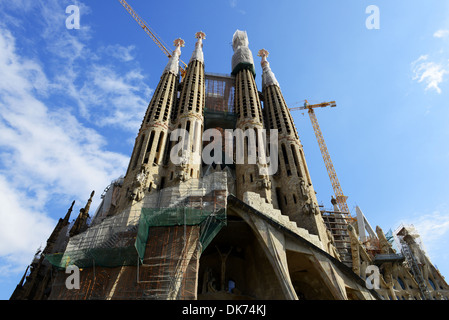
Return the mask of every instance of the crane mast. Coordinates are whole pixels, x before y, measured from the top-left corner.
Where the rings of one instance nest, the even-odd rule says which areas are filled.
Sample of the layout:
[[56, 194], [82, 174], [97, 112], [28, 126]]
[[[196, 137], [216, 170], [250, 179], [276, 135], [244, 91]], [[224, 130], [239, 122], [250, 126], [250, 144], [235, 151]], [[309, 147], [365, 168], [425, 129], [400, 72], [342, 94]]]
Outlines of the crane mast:
[[304, 107], [298, 107], [290, 108], [291, 111], [307, 109], [319, 146], [327, 171], [331, 182], [336, 199], [338, 205], [341, 212], [346, 214], [350, 214], [348, 206], [346, 202], [347, 196], [344, 195], [340, 184], [333, 164], [327, 147], [320, 128], [314, 109], [320, 107], [336, 107], [335, 101], [319, 103], [320, 104], [309, 105], [306, 99]]
[[[127, 2], [126, 0], [119, 0], [119, 1], [128, 12], [142, 28], [151, 38], [169, 59], [171, 57], [171, 53], [162, 42], [155, 32], [152, 31], [141, 17], [135, 11]], [[184, 63], [181, 59], [180, 62], [185, 66], [180, 66], [180, 70], [183, 78], [185, 74], [185, 67], [187, 67], [186, 63]]]

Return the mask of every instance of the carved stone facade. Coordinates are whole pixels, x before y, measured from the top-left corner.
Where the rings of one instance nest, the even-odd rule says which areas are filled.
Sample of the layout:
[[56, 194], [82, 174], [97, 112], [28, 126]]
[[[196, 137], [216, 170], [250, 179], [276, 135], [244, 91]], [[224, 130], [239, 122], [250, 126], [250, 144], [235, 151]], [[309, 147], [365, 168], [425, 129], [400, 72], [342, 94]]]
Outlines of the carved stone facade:
[[[380, 272], [379, 287], [376, 291], [386, 300], [449, 300], [449, 287], [444, 278], [429, 260], [425, 253], [410, 236], [406, 237], [404, 246], [412, 247], [412, 253], [411, 260], [406, 257], [403, 249], [398, 252], [387, 239], [383, 231], [380, 227], [376, 228], [377, 237], [374, 242], [374, 246], [371, 244], [361, 243], [354, 227], [349, 226], [349, 233], [351, 240], [351, 245], [353, 261], [352, 268], [354, 273], [362, 277], [367, 275], [367, 268], [374, 265], [378, 267]], [[403, 228], [405, 234], [407, 234], [406, 228]], [[413, 267], [416, 267], [415, 272]]]

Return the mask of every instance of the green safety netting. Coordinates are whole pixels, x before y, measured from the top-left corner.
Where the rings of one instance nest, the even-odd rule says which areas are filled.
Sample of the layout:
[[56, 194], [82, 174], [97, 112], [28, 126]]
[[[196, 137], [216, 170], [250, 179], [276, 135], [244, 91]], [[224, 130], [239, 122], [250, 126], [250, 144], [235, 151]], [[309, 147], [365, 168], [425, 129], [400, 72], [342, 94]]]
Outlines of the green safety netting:
[[135, 244], [138, 254], [141, 259], [144, 257], [145, 249], [149, 233], [152, 227], [180, 226], [185, 225], [189, 226], [200, 225], [200, 243], [201, 241], [203, 251], [226, 223], [226, 209], [224, 208], [214, 213], [206, 210], [191, 208], [157, 208], [159, 209], [144, 208], [140, 217], [139, 226]]
[[81, 268], [86, 268], [95, 266], [108, 267], [113, 267], [129, 265], [135, 265], [137, 260], [137, 253], [134, 246], [127, 246], [129, 247], [106, 248], [96, 248], [65, 251], [67, 252], [47, 255], [45, 257], [52, 265], [60, 269], [64, 269], [71, 265], [75, 265]]
[[73, 250], [67, 250], [63, 253], [50, 254], [45, 256], [46, 260], [57, 268], [64, 269], [71, 265], [75, 265], [81, 268], [85, 268], [94, 266], [109, 267], [115, 267], [129, 265], [136, 265], [138, 257], [142, 260], [145, 254], [145, 248], [151, 228], [158, 227], [181, 226], [183, 225], [190, 226], [200, 225], [200, 236], [199, 240], [202, 246], [203, 251], [226, 223], [226, 209], [223, 208], [216, 212], [192, 208], [159, 208], [155, 209], [145, 208], [141, 212], [137, 232], [127, 238], [124, 242], [129, 245], [113, 247], [97, 247]]

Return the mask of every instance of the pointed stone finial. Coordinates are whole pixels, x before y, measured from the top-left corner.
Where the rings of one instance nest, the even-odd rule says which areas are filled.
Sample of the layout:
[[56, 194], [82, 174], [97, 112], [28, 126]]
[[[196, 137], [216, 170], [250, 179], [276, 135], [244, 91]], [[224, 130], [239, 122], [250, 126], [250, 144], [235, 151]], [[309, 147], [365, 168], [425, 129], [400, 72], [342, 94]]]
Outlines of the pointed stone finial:
[[206, 37], [205, 33], [201, 31], [200, 31], [195, 34], [195, 38], [198, 39], [195, 45], [195, 48], [191, 57], [190, 62], [194, 60], [197, 60], [203, 63], [204, 63], [204, 59], [203, 50], [202, 51], [203, 46], [202, 39], [203, 41]]
[[262, 49], [258, 51], [258, 56], [262, 58], [261, 65], [263, 70], [262, 77], [262, 87], [264, 87], [270, 85], [275, 85], [279, 86], [279, 84], [274, 74], [271, 70], [269, 62], [267, 60], [269, 53], [266, 49]]
[[69, 233], [70, 237], [72, 237], [82, 232], [87, 229], [87, 220], [89, 216], [90, 204], [91, 206], [92, 199], [95, 193], [93, 190], [89, 198], [85, 207], [80, 209], [80, 212], [71, 229]]
[[87, 202], [85, 209], [84, 207], [86, 213], [87, 215], [90, 209], [90, 206], [92, 202], [92, 199], [95, 193], [95, 191], [92, 191], [90, 197]]
[[64, 220], [63, 218], [65, 224], [68, 224], [71, 214], [72, 211], [75, 203], [75, 201], [73, 201], [70, 208], [68, 210], [65, 217], [64, 216]]
[[169, 72], [173, 73], [173, 74], [177, 75], [179, 70], [178, 66], [179, 64], [179, 58], [181, 54], [181, 50], [180, 48], [185, 46], [185, 41], [180, 38], [176, 38], [173, 43], [175, 47], [175, 49], [172, 54], [164, 70], [164, 73]]

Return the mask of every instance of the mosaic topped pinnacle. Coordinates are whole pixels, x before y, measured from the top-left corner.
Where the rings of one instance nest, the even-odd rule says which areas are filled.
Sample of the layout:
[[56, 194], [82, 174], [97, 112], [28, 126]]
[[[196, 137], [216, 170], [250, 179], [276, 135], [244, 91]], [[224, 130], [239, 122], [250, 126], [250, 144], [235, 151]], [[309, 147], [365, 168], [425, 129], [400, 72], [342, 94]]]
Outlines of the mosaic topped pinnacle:
[[206, 34], [204, 32], [200, 31], [195, 34], [195, 38], [200, 39], [204, 39], [206, 38]]
[[184, 47], [185, 45], [185, 41], [183, 39], [179, 38], [178, 38], [174, 40], [174, 46], [178, 48], [179, 47]]
[[266, 49], [262, 49], [258, 51], [258, 56], [262, 58], [261, 65], [263, 70], [262, 77], [262, 87], [265, 87], [271, 85], [275, 85], [279, 86], [279, 84], [274, 74], [271, 70], [269, 62], [267, 60], [269, 53]]
[[176, 47], [171, 56], [164, 70], [164, 73], [169, 72], [170, 72], [176, 75], [179, 71], [179, 66], [178, 68], [179, 62], [179, 58], [181, 54], [181, 50], [180, 48], [185, 46], [185, 41], [180, 38], [176, 38], [173, 43], [175, 47]]
[[200, 61], [200, 62], [204, 63], [204, 57], [202, 48], [203, 46], [202, 40], [206, 38], [206, 34], [204, 32], [200, 31], [195, 34], [195, 38], [198, 39], [195, 45], [195, 48], [192, 54], [192, 56], [190, 60], [190, 62], [194, 60]]
[[258, 56], [261, 57], [262, 57], [262, 65], [264, 62], [268, 62], [267, 63], [269, 62], [265, 59], [269, 56], [269, 52], [265, 49], [260, 49], [258, 52]]

